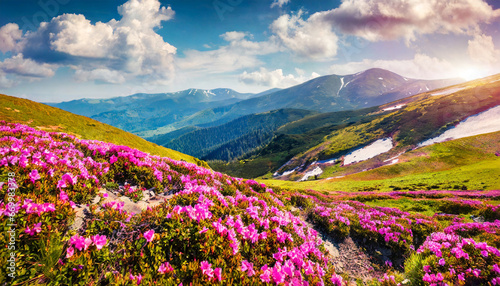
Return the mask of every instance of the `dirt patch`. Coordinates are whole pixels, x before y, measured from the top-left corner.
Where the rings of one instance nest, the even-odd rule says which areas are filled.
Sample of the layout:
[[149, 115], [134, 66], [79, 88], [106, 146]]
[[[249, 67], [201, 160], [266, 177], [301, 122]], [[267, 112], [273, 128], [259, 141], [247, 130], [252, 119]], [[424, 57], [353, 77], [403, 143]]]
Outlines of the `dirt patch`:
[[[317, 227], [307, 220], [305, 215], [301, 215], [308, 227], [315, 229], [318, 233], [318, 235], [324, 244], [326, 250], [328, 250], [330, 258], [333, 262], [335, 268], [335, 272], [339, 274], [346, 274], [349, 278], [349, 285], [353, 284], [355, 285], [360, 280], [367, 284], [374, 279], [382, 278], [385, 272], [381, 270], [380, 258], [378, 259], [370, 253], [374, 251], [367, 251], [359, 242], [355, 242], [350, 236], [344, 239], [338, 239], [334, 237]], [[292, 210], [300, 210], [293, 207]]]

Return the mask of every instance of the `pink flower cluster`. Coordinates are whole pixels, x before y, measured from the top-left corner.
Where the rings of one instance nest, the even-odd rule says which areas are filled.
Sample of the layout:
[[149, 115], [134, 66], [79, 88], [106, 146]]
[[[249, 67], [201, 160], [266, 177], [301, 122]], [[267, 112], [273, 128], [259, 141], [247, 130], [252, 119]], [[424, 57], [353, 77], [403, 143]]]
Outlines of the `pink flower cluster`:
[[158, 270], [158, 272], [162, 274], [166, 274], [172, 272], [174, 270], [172, 266], [171, 266], [169, 262], [164, 262], [166, 263], [161, 264]]
[[109, 201], [111, 202], [107, 202], [101, 205], [105, 209], [110, 209], [119, 211], [120, 213], [124, 212], [123, 209], [123, 208], [125, 204], [123, 201], [118, 202], [116, 201]]
[[318, 216], [327, 219], [327, 224], [334, 224], [350, 226], [352, 220], [357, 220], [362, 228], [379, 235], [383, 237], [386, 243], [391, 242], [398, 242], [404, 236], [410, 239], [413, 235], [411, 228], [406, 227], [405, 224], [410, 225], [416, 222], [421, 222], [414, 218], [408, 213], [391, 208], [380, 208], [382, 207], [373, 208], [358, 202], [352, 201], [348, 201], [344, 203], [338, 202], [331, 203], [332, 207], [320, 206], [316, 206], [312, 211]]
[[54, 204], [50, 203], [46, 203], [40, 204], [33, 203], [33, 201], [29, 199], [26, 199], [21, 207], [23, 209], [25, 209], [27, 214], [36, 214], [39, 216], [44, 213], [47, 212], [53, 212], [56, 210]]
[[477, 232], [496, 233], [500, 231], [500, 221], [496, 220], [495, 222], [487, 222], [479, 223], [481, 222], [465, 223], [456, 223], [449, 226], [442, 231], [448, 234], [452, 234], [460, 232]]
[[28, 235], [32, 236], [36, 233], [40, 233], [41, 231], [41, 225], [42, 223], [40, 222], [36, 224], [32, 227], [33, 228], [28, 227], [25, 229], [25, 233], [30, 234]]
[[[173, 197], [186, 196], [196, 197], [195, 202], [188, 205], [171, 205], [165, 219], [190, 220], [202, 225], [200, 233], [207, 236], [218, 235], [225, 245], [241, 258], [240, 267], [245, 277], [258, 277], [263, 282], [285, 283], [293, 285], [303, 285], [312, 279], [319, 280], [322, 285], [326, 274], [331, 272], [331, 265], [323, 252], [319, 250], [320, 242], [316, 232], [307, 226], [304, 221], [283, 208], [284, 204], [272, 190], [257, 182], [234, 178], [188, 163], [155, 156], [124, 146], [118, 146], [103, 142], [77, 139], [73, 136], [38, 131], [23, 125], [9, 124], [0, 126], [0, 130], [15, 135], [2, 137], [0, 167], [17, 167], [27, 171], [24, 183], [35, 189], [40, 183], [48, 186], [47, 192], [63, 201], [75, 205], [70, 199], [77, 191], [84, 193], [86, 198], [91, 197], [97, 193], [99, 181], [107, 178], [106, 174], [112, 167], [113, 174], [128, 175], [127, 171], [132, 167], [141, 167], [147, 176], [153, 174], [155, 187], [182, 189]], [[69, 241], [65, 257], [70, 258], [78, 251], [86, 251], [94, 246], [99, 251], [109, 242], [105, 235], [96, 235], [89, 237], [74, 235]], [[277, 246], [278, 252], [260, 254], [267, 257], [268, 264], [264, 265], [243, 252], [239, 253], [241, 247], [264, 246], [267, 242]], [[203, 274], [210, 281], [223, 281], [222, 265], [213, 265], [207, 261], [201, 261], [200, 268]], [[42, 214], [56, 209], [53, 204], [37, 204], [27, 200], [22, 207], [28, 213]], [[156, 235], [152, 228], [141, 234], [149, 244], [164, 238], [162, 234]], [[166, 274], [174, 271], [174, 266], [165, 261], [156, 271], [161, 274]], [[102, 205], [103, 209], [123, 210], [123, 203], [109, 202]], [[27, 233], [36, 234], [42, 225], [36, 224], [26, 229]], [[225, 196], [220, 192], [225, 188], [230, 188], [236, 192], [236, 196]], [[222, 206], [230, 211], [231, 215], [216, 217]], [[145, 276], [130, 274], [129, 278], [140, 284]], [[342, 283], [341, 276], [333, 275], [330, 279], [336, 286]]]
[[91, 245], [95, 245], [97, 249], [98, 250], [102, 249], [106, 244], [107, 243], [107, 239], [105, 235], [95, 235], [89, 238], [89, 237], [85, 238], [78, 235], [75, 235], [70, 238], [69, 242], [69, 246], [67, 250], [66, 258], [71, 258], [74, 254], [75, 248], [79, 251], [86, 251]]
[[218, 282], [222, 281], [222, 269], [220, 268], [212, 269], [212, 264], [208, 263], [208, 261], [202, 261], [200, 265], [200, 269], [201, 269], [203, 274], [207, 276], [210, 280], [214, 279], [218, 281]]
[[[429, 236], [421, 247], [416, 252], [424, 255], [435, 257], [436, 264], [426, 265], [423, 268], [425, 274], [422, 280], [433, 285], [438, 285], [438, 283], [447, 283], [451, 285], [465, 282], [480, 281], [484, 283], [490, 282], [493, 284], [500, 282], [500, 269], [499, 265], [500, 261], [500, 250], [490, 246], [484, 242], [477, 242], [473, 239], [467, 238], [463, 238], [454, 234], [438, 233], [434, 233]], [[486, 267], [481, 269], [476, 267]]]
[[[292, 232], [301, 242], [299, 246], [287, 251], [286, 247], [273, 255], [276, 261], [275, 266], [265, 265], [261, 267], [259, 276], [262, 282], [274, 281], [275, 282], [282, 281], [293, 284], [306, 281], [304, 275], [313, 275], [321, 278], [326, 274], [325, 270], [327, 259], [317, 247], [319, 242], [316, 231], [307, 227], [303, 221], [289, 212], [281, 210], [274, 206], [270, 206], [265, 201], [253, 196], [247, 196], [238, 191], [234, 197], [224, 197], [215, 187], [199, 186], [185, 179], [187, 187], [175, 196], [189, 195], [195, 193], [200, 194], [195, 206], [174, 206], [172, 212], [168, 214], [167, 218], [173, 219], [181, 215], [186, 215], [188, 219], [199, 221], [213, 219], [210, 209], [214, 204], [214, 199], [226, 207], [241, 207], [242, 214], [230, 215], [224, 218], [220, 218], [210, 223], [211, 228], [204, 227], [199, 233], [205, 233], [212, 230], [217, 234], [227, 239], [232, 250], [233, 255], [239, 252], [240, 245], [245, 241], [252, 244], [268, 239], [274, 234], [278, 243], [295, 242]], [[253, 263], [243, 259], [241, 263], [241, 271], [245, 272], [248, 277], [258, 274]], [[211, 278], [213, 274], [207, 263], [202, 263], [203, 273]], [[310, 261], [311, 256], [324, 261], [323, 265]], [[246, 215], [246, 220], [251, 219], [248, 223], [243, 222]]]

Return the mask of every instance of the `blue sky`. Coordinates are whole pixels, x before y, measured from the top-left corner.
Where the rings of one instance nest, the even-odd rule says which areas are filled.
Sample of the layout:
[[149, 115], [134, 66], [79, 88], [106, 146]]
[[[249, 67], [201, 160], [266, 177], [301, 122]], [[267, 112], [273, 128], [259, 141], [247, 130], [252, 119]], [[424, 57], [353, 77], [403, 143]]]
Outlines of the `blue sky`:
[[258, 92], [274, 87], [285, 88], [321, 75], [334, 74], [350, 74], [374, 67], [385, 68], [408, 77], [427, 79], [457, 77], [472, 79], [500, 72], [500, 1], [488, 0], [353, 0], [331, 1], [267, 0], [208, 0], [204, 1], [112, 0], [1, 0], [0, 5], [0, 92], [39, 101], [65, 101], [77, 98], [98, 98], [128, 95], [139, 92], [151, 93], [176, 91], [189, 88], [212, 88], [227, 87], [242, 92]]

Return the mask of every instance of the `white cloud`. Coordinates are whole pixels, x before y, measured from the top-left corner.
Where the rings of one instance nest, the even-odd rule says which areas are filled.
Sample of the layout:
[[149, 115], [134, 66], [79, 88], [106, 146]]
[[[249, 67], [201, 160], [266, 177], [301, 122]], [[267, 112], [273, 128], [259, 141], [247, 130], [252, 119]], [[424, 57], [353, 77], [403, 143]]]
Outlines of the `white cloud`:
[[304, 76], [304, 71], [300, 69], [296, 69], [297, 77], [292, 74], [284, 75], [282, 69], [278, 69], [270, 71], [265, 68], [261, 67], [259, 71], [255, 71], [250, 73], [245, 72], [239, 76], [239, 80], [244, 83], [250, 85], [258, 85], [270, 87], [274, 87], [285, 88], [299, 84], [319, 76], [319, 74], [313, 73], [308, 77]]
[[130, 0], [118, 8], [118, 13], [123, 16], [120, 21], [120, 25], [149, 34], [153, 28], [160, 27], [162, 21], [167, 21], [173, 18], [175, 12], [169, 7], [161, 7], [159, 0]]
[[22, 38], [22, 31], [20, 30], [18, 25], [13, 23], [8, 23], [0, 28], [0, 51], [4, 53], [14, 50], [18, 41]]
[[6, 59], [2, 62], [0, 62], [0, 70], [7, 74], [11, 74], [26, 77], [35, 78], [52, 77], [55, 73], [56, 66], [45, 63], [40, 64], [30, 59], [25, 59], [22, 54], [16, 54], [18, 55]]
[[320, 13], [323, 22], [335, 27], [343, 33], [359, 36], [371, 41], [390, 40], [404, 38], [408, 41], [415, 40], [416, 35], [421, 34], [444, 33], [464, 33], [478, 30], [478, 23], [487, 23], [496, 17], [500, 16], [500, 10], [495, 10], [483, 0], [406, 0], [402, 1], [384, 0], [344, 0], [339, 8]]
[[205, 73], [218, 73], [229, 72], [251, 67], [255, 67], [262, 64], [258, 56], [270, 54], [279, 51], [278, 45], [271, 41], [266, 41], [260, 42], [248, 40], [252, 35], [244, 32], [232, 31], [220, 35], [228, 44], [217, 49], [207, 51], [189, 50], [184, 52], [185, 58], [178, 58], [176, 62], [181, 70]]
[[351, 62], [344, 64], [331, 65], [330, 72], [332, 73], [341, 75], [352, 74], [372, 68], [380, 68], [392, 71], [403, 76], [419, 79], [430, 79], [455, 77], [459, 76], [454, 65], [445, 60], [432, 57], [422, 54], [416, 54], [413, 59], [405, 60], [365, 60], [358, 62]]
[[6, 76], [0, 69], [0, 88], [9, 88], [13, 86], [14, 84], [14, 82], [6, 77]]
[[321, 13], [315, 13], [306, 20], [302, 19], [303, 11], [299, 11], [296, 15], [282, 15], [271, 24], [271, 29], [281, 44], [287, 48], [296, 55], [302, 58], [313, 60], [321, 60], [332, 59], [337, 53], [338, 43], [338, 36], [333, 32], [331, 24], [325, 23]]
[[[117, 8], [121, 17], [120, 21], [113, 19], [106, 23], [98, 22], [93, 24], [82, 15], [64, 14], [42, 23], [36, 31], [26, 33], [17, 45], [21, 58], [39, 63], [54, 64], [61, 66], [68, 66], [76, 70], [75, 76], [76, 80], [100, 80], [112, 83], [122, 83], [126, 80], [135, 79], [154, 82], [168, 82], [174, 75], [174, 56], [176, 52], [176, 48], [163, 40], [162, 36], [156, 33], [155, 29], [160, 27], [161, 22], [169, 20], [173, 17], [174, 11], [169, 7], [161, 7], [159, 0], [130, 0]], [[0, 37], [8, 39], [0, 48], [12, 50], [13, 46], [12, 42], [18, 40], [18, 34], [14, 26], [8, 24], [0, 29]], [[43, 71], [39, 70], [38, 75], [47, 74], [47, 70]], [[12, 66], [10, 70], [17, 70]]]
[[219, 36], [222, 38], [226, 41], [229, 42], [240, 41], [244, 39], [244, 38], [248, 36], [248, 33], [237, 31], [229, 31], [231, 32], [227, 32]]
[[474, 35], [474, 39], [468, 41], [468, 53], [470, 57], [474, 62], [485, 65], [493, 65], [497, 64], [500, 60], [500, 50], [496, 50], [491, 36], [487, 36], [483, 34]]
[[126, 81], [125, 77], [118, 71], [106, 69], [95, 69], [90, 71], [78, 70], [75, 73], [75, 79], [80, 82], [97, 80], [98, 81], [102, 81], [108, 83], [116, 84], [123, 83]]
[[274, 0], [270, 7], [273, 8], [277, 6], [281, 8], [284, 4], [285, 5], [291, 1], [289, 0]]

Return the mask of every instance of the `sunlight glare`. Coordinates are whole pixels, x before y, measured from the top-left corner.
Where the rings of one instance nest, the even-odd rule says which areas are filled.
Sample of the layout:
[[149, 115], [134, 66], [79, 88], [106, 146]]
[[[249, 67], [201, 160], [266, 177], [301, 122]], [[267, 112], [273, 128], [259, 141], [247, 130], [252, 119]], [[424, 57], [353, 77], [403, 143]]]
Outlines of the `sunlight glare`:
[[460, 77], [468, 81], [469, 81], [485, 77], [484, 71], [475, 67], [468, 66], [468, 67], [463, 68], [460, 73]]

